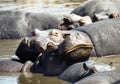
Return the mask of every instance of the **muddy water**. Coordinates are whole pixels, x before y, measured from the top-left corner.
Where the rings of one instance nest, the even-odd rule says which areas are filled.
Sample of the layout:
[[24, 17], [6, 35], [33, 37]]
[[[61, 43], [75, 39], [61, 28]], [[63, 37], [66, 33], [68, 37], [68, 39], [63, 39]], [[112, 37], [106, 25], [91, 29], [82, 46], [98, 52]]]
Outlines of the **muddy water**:
[[[9, 10], [19, 11], [30, 12], [36, 12], [34, 13], [43, 12], [49, 13], [60, 16], [66, 14], [70, 13], [76, 6], [80, 5], [80, 2], [83, 2], [84, 0], [52, 0], [20, 0], [0, 0], [0, 11]], [[48, 77], [41, 75], [43, 74], [29, 73], [0, 73], [0, 84], [69, 84], [69, 83], [58, 79], [57, 77]], [[17, 47], [21, 40], [22, 39], [17, 39], [19, 40], [0, 40], [0, 59], [4, 58], [8, 58], [15, 57], [15, 51]], [[120, 69], [120, 55], [116, 55], [116, 56], [103, 57], [99, 58], [90, 58], [96, 61], [103, 62], [109, 64], [107, 63], [113, 62], [113, 65]], [[14, 1], [16, 2], [13, 2]]]

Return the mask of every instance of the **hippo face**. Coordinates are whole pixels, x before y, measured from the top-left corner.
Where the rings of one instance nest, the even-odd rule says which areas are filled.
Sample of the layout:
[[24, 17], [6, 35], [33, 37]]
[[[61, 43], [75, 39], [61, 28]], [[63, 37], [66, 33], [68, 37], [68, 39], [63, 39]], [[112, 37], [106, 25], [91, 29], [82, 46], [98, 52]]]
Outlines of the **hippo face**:
[[63, 35], [62, 37], [62, 32], [60, 30], [56, 29], [51, 29], [42, 31], [37, 29], [34, 29], [32, 33], [33, 36], [38, 36], [40, 38], [45, 38], [49, 40], [46, 42], [51, 42], [49, 41], [56, 43], [54, 44], [58, 44], [64, 40]]
[[92, 19], [88, 16], [84, 16], [84, 17], [74, 14], [68, 14], [70, 15], [65, 15], [63, 19], [63, 22], [58, 28], [62, 30], [70, 30], [80, 26], [87, 25], [92, 23]]
[[44, 39], [36, 37], [30, 37], [32, 38], [25, 37], [21, 42], [18, 47], [15, 53], [17, 55], [21, 62], [25, 62], [29, 60], [34, 61], [35, 61], [39, 54], [44, 52], [46, 39]]
[[46, 49], [49, 51], [51, 51], [51, 48], [48, 48], [52, 46], [50, 45], [55, 45], [57, 47], [64, 39], [60, 30], [54, 29], [47, 30], [43, 31], [41, 31], [37, 29], [36, 29], [32, 32], [33, 36], [34, 37], [25, 37], [21, 42], [16, 51], [16, 55], [20, 58], [21, 61], [26, 62], [28, 60], [35, 61], [37, 57], [41, 54], [43, 54]]
[[81, 60], [82, 61], [83, 59], [83, 61], [88, 59], [91, 53], [92, 48], [93, 46], [92, 47], [92, 42], [91, 41], [87, 35], [79, 31], [74, 30], [71, 32], [72, 31], [67, 31], [69, 32], [65, 35], [64, 36], [64, 41], [60, 44], [58, 49], [60, 54], [63, 59], [65, 59], [69, 60], [67, 59], [72, 60], [78, 60], [79, 58], [79, 62]]

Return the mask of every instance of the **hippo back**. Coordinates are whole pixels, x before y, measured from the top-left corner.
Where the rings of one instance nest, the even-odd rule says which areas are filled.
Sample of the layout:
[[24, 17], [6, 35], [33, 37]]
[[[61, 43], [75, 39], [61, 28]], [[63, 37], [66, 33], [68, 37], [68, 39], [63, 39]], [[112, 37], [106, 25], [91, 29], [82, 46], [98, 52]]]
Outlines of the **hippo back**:
[[19, 60], [15, 59], [17, 60], [13, 59], [14, 60], [10, 59], [0, 59], [0, 72], [20, 72], [23, 66], [23, 63], [19, 62]]
[[120, 6], [118, 5], [120, 2], [119, 0], [88, 0], [84, 2], [85, 3], [80, 4], [80, 6], [73, 10], [71, 13], [74, 13], [81, 16], [86, 16], [87, 15], [93, 18], [94, 14], [99, 14], [97, 13], [105, 14], [109, 14], [113, 13], [118, 12], [120, 11]]
[[119, 75], [120, 71], [120, 70], [112, 70], [114, 71], [110, 71], [104, 72], [96, 73], [81, 80], [73, 84], [120, 84], [120, 73]]
[[103, 56], [107, 55], [120, 54], [120, 45], [119, 47], [120, 41], [120, 37], [119, 39], [120, 33], [120, 18], [114, 18], [116, 19], [106, 20], [98, 22], [95, 23], [90, 25], [77, 28], [76, 30], [81, 31], [87, 34], [90, 38], [94, 46], [95, 52], [96, 52], [96, 56]]

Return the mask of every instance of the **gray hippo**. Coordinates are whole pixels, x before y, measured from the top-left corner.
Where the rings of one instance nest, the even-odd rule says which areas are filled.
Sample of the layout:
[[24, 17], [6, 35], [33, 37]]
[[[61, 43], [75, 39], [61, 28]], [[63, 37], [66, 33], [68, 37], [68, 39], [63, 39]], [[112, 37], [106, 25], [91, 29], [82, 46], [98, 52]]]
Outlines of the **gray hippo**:
[[29, 38], [30, 37], [25, 37], [21, 42], [16, 50], [15, 54], [17, 55], [21, 62], [23, 62], [23, 63], [29, 60], [33, 62], [34, 62], [39, 55], [40, 54], [44, 52], [44, 49], [45, 45], [44, 47], [46, 40], [47, 39], [43, 39], [36, 37], [31, 38], [33, 37]]
[[[75, 28], [81, 26], [87, 25], [92, 23], [92, 19], [88, 16], [82, 16], [84, 17], [74, 14], [66, 14], [68, 15], [64, 15], [63, 18], [63, 23], [60, 24], [59, 29], [64, 30], [70, 30]], [[116, 16], [118, 16], [117, 14]], [[111, 15], [111, 17], [112, 17], [112, 16]]]
[[[54, 47], [55, 44], [56, 47], [64, 40], [63, 35], [60, 30], [52, 29], [42, 31], [37, 29], [34, 29], [33, 33], [32, 31], [33, 36], [31, 37], [26, 37], [23, 39], [22, 40], [19, 45], [17, 49], [16, 50], [15, 54], [17, 55], [20, 60], [20, 61], [25, 62], [29, 60], [33, 61], [34, 62], [39, 55], [44, 54], [44, 50], [45, 52], [46, 48], [48, 52], [50, 50], [45, 46], [49, 46], [49, 48], [53, 44]], [[48, 43], [53, 43], [52, 44], [50, 44]]]
[[97, 62], [90, 60], [88, 60], [88, 61], [76, 63], [67, 68], [65, 71], [60, 74], [58, 78], [59, 78], [66, 81], [74, 83], [88, 76], [93, 74], [94, 73], [108, 71], [115, 70], [115, 67], [113, 67], [110, 65], [109, 65], [102, 63]]
[[119, 5], [120, 1], [118, 0], [88, 0], [84, 2], [80, 5], [80, 6], [74, 9], [71, 13], [74, 13], [81, 16], [87, 16], [87, 15], [91, 17], [93, 20], [94, 21], [106, 19], [110, 18], [108, 17], [111, 16], [112, 13], [116, 13], [120, 12], [120, 6]]
[[96, 73], [85, 78], [73, 84], [119, 84], [120, 82], [120, 70], [112, 70], [114, 71], [109, 71], [105, 72], [107, 71], [103, 72]]
[[57, 17], [54, 16], [49, 14], [39, 13], [29, 13], [17, 11], [2, 11], [4, 12], [0, 12], [0, 39], [12, 39], [21, 38], [27, 36], [31, 36], [31, 31], [35, 28], [37, 28], [41, 30], [44, 30], [52, 28], [57, 28], [57, 26], [58, 26], [60, 22], [57, 18]]
[[30, 61], [25, 62], [27, 63], [22, 63], [20, 60], [16, 59], [0, 59], [0, 72], [23, 72], [30, 71], [31, 66], [32, 68], [33, 63]]
[[[79, 27], [75, 29], [68, 32], [69, 36], [58, 46], [61, 46], [57, 49], [59, 49], [61, 54], [62, 54], [62, 52], [66, 51], [67, 49], [67, 51], [71, 49], [73, 50], [72, 48], [76, 49], [72, 46], [78, 46], [74, 43], [78, 41], [78, 37], [76, 37], [79, 36], [79, 38], [83, 39], [88, 38], [86, 39], [91, 41], [86, 41], [89, 43], [87, 44], [92, 44], [93, 46], [92, 53], [91, 51], [91, 56], [95, 56], [98, 57], [103, 56], [116, 54], [120, 54], [120, 47], [118, 46], [120, 43], [120, 39], [118, 38], [120, 34], [119, 32], [120, 30], [119, 23], [120, 25], [120, 18], [113, 18], [115, 19], [106, 20], [94, 23], [95, 24], [89, 24], [91, 25]], [[78, 35], [77, 34], [77, 33], [75, 32], [79, 32], [84, 36], [81, 38], [78, 33]], [[70, 35], [71, 34], [70, 32], [74, 33], [78, 36], [76, 36]], [[69, 51], [69, 53], [67, 52], [69, 55], [70, 57], [70, 53], [73, 54]], [[82, 43], [80, 44], [86, 44], [84, 43], [86, 42]], [[78, 47], [76, 48], [79, 48], [79, 44]], [[64, 52], [63, 54], [65, 54]]]
[[[71, 65], [77, 62], [80, 62], [88, 60], [90, 56], [94, 56], [98, 57], [105, 56], [109, 55], [120, 54], [120, 47], [118, 46], [120, 43], [120, 39], [118, 38], [120, 34], [119, 32], [120, 30], [120, 18], [113, 18], [115, 19], [106, 20], [97, 22], [86, 26], [80, 27], [77, 28], [69, 31], [63, 31], [55, 29], [54, 30], [50, 29], [51, 30], [45, 30], [48, 32], [42, 31], [39, 32], [45, 32], [43, 33], [39, 34], [40, 33], [36, 34], [41, 37], [42, 37], [41, 34], [42, 34], [45, 39], [46, 36], [48, 40], [47, 40], [45, 45], [47, 46], [44, 50], [44, 54], [43, 52], [42, 57], [40, 54], [40, 60], [42, 59], [42, 61], [39, 61], [35, 64], [39, 64], [40, 66], [44, 66], [45, 69], [49, 71], [49, 74], [59, 74], [65, 69]], [[60, 69], [54, 68], [54, 66], [61, 68], [61, 72]], [[21, 53], [21, 51], [17, 52], [20, 53]], [[44, 36], [43, 34], [44, 34], [46, 35]], [[26, 52], [25, 50], [24, 52]], [[56, 69], [56, 73], [55, 72]], [[108, 25], [109, 24], [111, 25]], [[49, 51], [46, 51], [47, 50]], [[38, 71], [39, 73], [39, 70]]]

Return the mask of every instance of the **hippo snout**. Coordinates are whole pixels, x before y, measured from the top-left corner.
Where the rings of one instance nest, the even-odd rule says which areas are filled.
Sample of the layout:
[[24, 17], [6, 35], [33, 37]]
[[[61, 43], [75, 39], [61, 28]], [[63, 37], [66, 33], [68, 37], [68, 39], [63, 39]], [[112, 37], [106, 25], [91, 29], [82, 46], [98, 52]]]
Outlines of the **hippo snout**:
[[93, 47], [93, 45], [90, 40], [86, 35], [85, 37], [85, 34], [80, 33], [76, 31], [74, 31], [74, 33], [67, 34], [64, 38], [65, 40], [60, 44], [58, 50], [59, 48], [59, 53], [61, 54], [61, 58], [65, 60], [69, 60], [72, 61], [70, 60], [77, 62], [77, 60], [80, 61], [84, 61], [88, 60], [91, 54]]
[[79, 44], [81, 45], [76, 45], [76, 46], [70, 49], [65, 51], [63, 57], [63, 59], [65, 59], [73, 61], [75, 60], [77, 63], [77, 59], [79, 61], [84, 61], [88, 60], [92, 51], [93, 46], [89, 44]]

